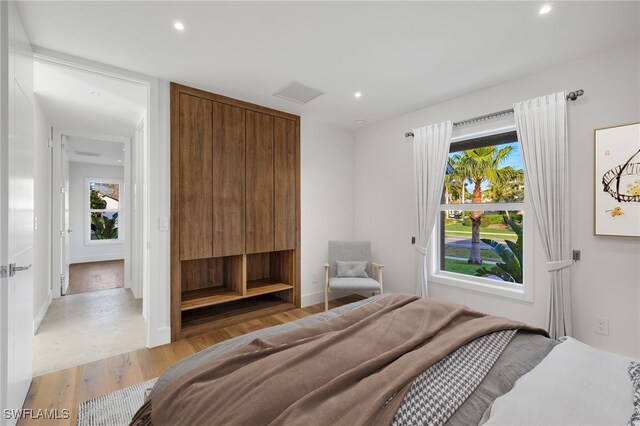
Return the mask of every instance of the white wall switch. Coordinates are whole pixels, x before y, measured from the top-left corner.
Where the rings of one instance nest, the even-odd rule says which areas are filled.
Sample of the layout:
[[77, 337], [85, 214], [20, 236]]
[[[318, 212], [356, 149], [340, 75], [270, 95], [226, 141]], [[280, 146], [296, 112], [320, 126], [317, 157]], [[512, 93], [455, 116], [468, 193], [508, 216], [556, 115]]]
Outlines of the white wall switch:
[[609, 322], [608, 318], [602, 317], [595, 317], [595, 329], [594, 331], [599, 334], [605, 335], [609, 335]]
[[169, 218], [167, 217], [160, 217], [159, 220], [159, 230], [162, 231], [168, 231], [169, 229]]

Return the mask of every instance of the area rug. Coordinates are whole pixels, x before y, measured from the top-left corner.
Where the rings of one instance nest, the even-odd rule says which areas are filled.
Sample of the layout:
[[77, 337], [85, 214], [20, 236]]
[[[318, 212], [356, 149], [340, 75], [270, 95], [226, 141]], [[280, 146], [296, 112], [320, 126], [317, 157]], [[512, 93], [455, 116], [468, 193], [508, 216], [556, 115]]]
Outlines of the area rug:
[[80, 403], [77, 426], [127, 426], [135, 413], [144, 402], [146, 390], [152, 388], [158, 378], [156, 378], [86, 401]]

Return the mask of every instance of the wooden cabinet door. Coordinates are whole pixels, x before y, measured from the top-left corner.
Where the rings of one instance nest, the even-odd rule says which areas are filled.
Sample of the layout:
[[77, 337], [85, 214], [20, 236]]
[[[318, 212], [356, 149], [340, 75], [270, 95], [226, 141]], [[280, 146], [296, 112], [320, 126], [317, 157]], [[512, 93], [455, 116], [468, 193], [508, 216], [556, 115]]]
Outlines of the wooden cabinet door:
[[180, 206], [179, 213], [179, 246], [180, 260], [187, 260], [207, 258], [213, 256], [213, 218], [211, 214], [211, 206], [213, 202], [213, 144], [213, 101], [185, 94], [179, 94], [179, 180], [180, 184], [179, 199]]
[[246, 230], [246, 253], [256, 253], [274, 251], [274, 159], [273, 116], [248, 110], [246, 114]]
[[294, 121], [274, 116], [274, 246], [274, 250], [286, 250], [296, 248], [296, 230], [297, 188], [296, 184], [298, 149], [297, 127]]
[[213, 257], [243, 254], [245, 249], [245, 113], [245, 109], [225, 104], [214, 102], [213, 120], [214, 124], [213, 139], [213, 199], [209, 207], [213, 220]]

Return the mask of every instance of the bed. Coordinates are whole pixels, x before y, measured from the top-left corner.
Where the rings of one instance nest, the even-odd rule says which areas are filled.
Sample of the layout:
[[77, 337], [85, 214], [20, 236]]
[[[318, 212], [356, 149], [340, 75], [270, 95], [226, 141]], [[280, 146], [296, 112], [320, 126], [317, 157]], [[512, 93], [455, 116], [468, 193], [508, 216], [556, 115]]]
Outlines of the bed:
[[[295, 321], [244, 335], [214, 345], [175, 364], [160, 377], [132, 421], [132, 425], [226, 425], [299, 424], [303, 425], [348, 424], [435, 425], [580, 424], [632, 424], [634, 409], [633, 362], [591, 348], [572, 339], [561, 342], [550, 340], [544, 331], [518, 322], [479, 313], [462, 306], [435, 299], [421, 299], [410, 295], [384, 294]], [[636, 385], [640, 384], [639, 371]]]

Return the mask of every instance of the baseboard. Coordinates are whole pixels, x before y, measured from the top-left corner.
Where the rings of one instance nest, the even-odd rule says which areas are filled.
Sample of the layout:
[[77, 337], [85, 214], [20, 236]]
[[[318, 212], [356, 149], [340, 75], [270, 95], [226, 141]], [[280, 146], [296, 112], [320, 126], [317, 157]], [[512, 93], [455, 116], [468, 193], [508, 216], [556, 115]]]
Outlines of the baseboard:
[[158, 329], [153, 333], [147, 336], [147, 347], [151, 348], [169, 343], [171, 342], [171, 327], [163, 327]]
[[[301, 307], [305, 307], [325, 302], [324, 301], [324, 290], [319, 292], [304, 295], [304, 293], [301, 297]], [[340, 293], [330, 292], [329, 295], [329, 300], [335, 299], [345, 295]]]
[[124, 256], [117, 254], [112, 254], [110, 255], [101, 255], [85, 256], [79, 257], [69, 258], [69, 263], [71, 264], [84, 263], [104, 261], [119, 260], [124, 260]]
[[38, 313], [34, 319], [33, 322], [33, 334], [35, 335], [45, 316], [49, 306], [51, 304], [52, 300], [52, 294], [50, 290], [48, 293], [47, 300], [42, 305]]
[[138, 299], [142, 298], [142, 293], [140, 288], [136, 285], [134, 286], [132, 285], [129, 287], [134, 297], [134, 298]]

